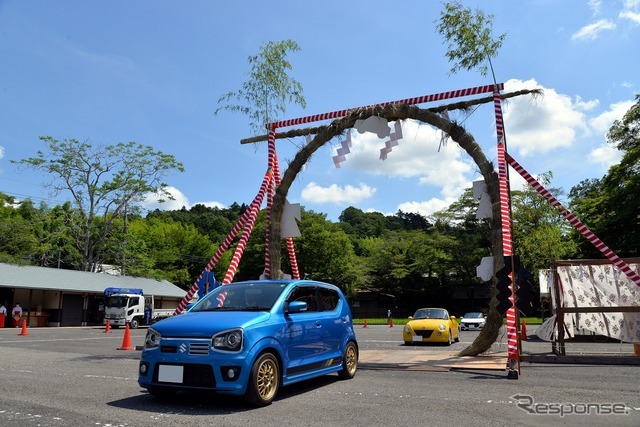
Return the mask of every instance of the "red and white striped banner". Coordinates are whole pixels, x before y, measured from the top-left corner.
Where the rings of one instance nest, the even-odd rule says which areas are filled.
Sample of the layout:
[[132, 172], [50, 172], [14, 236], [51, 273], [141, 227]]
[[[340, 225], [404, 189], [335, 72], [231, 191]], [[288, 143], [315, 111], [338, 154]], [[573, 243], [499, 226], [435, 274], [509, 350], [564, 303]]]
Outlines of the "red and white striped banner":
[[584, 224], [572, 213], [568, 210], [547, 190], [515, 160], [509, 155], [507, 159], [510, 165], [543, 197], [577, 230], [599, 250], [604, 255], [621, 271], [625, 273], [629, 279], [633, 281], [636, 285], [640, 286], [640, 276], [633, 270], [621, 259]]
[[265, 248], [265, 258], [264, 271], [265, 277], [271, 277], [270, 243], [271, 211], [276, 184], [280, 177], [275, 145], [275, 140], [276, 128], [272, 127], [269, 131], [268, 140], [268, 166], [272, 171], [274, 175], [274, 178], [267, 189], [266, 223]]
[[[200, 274], [178, 306], [174, 314], [175, 315], [181, 314], [198, 290], [198, 283], [202, 278], [204, 274], [210, 272], [217, 264], [224, 253], [230, 246], [237, 235], [247, 222], [251, 212], [251, 207], [241, 215], [241, 216], [216, 252], [206, 266], [204, 271]], [[264, 195], [258, 194], [251, 205], [252, 206], [257, 203], [260, 207]], [[263, 182], [268, 179], [268, 174], [264, 177]]]
[[[500, 90], [497, 86], [493, 93], [497, 140], [498, 169], [499, 181], [500, 202], [503, 255], [511, 257], [513, 253], [511, 226], [510, 193], [507, 169], [503, 119], [501, 104]], [[507, 320], [507, 340], [508, 356], [512, 368], [519, 363], [519, 344], [517, 330], [516, 311], [514, 305], [513, 289], [514, 285], [514, 276], [512, 271], [509, 275], [510, 281], [511, 296], [509, 298], [511, 305], [506, 314]]]
[[[271, 211], [275, 189], [281, 184], [281, 178], [278, 160], [275, 147], [275, 138], [276, 128], [272, 127], [269, 132], [268, 147], [269, 164], [274, 172], [274, 179], [272, 185], [268, 191], [266, 221], [265, 265], [264, 270], [266, 277], [271, 277], [270, 250], [270, 235]], [[299, 279], [300, 277], [293, 238], [287, 236], [286, 241], [286, 245], [292, 271], [292, 278]]]
[[222, 284], [225, 285], [231, 283], [236, 272], [240, 260], [252, 230], [264, 196], [273, 181], [273, 172], [270, 168], [262, 183], [258, 196], [251, 206], [249, 216], [240, 239], [237, 246]]
[[[401, 104], [412, 105], [474, 95], [491, 92], [495, 89], [499, 91], [504, 88], [503, 82], [497, 85], [488, 85], [469, 88], [445, 92], [416, 97], [370, 105], [369, 107], [374, 106], [401, 105]], [[344, 117], [357, 108], [352, 108], [320, 114], [280, 121], [271, 123], [267, 125], [267, 129], [273, 129], [283, 127], [287, 127], [319, 121]], [[358, 107], [362, 109], [367, 107]]]

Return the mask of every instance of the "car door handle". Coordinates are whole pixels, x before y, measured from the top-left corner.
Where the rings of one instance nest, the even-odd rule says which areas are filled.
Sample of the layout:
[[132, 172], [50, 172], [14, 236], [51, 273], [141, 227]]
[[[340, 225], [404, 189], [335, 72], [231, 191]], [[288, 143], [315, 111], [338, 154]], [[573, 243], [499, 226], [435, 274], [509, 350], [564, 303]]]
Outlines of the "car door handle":
[[321, 323], [320, 321], [316, 321], [315, 325], [318, 329], [319, 328], [321, 327]]

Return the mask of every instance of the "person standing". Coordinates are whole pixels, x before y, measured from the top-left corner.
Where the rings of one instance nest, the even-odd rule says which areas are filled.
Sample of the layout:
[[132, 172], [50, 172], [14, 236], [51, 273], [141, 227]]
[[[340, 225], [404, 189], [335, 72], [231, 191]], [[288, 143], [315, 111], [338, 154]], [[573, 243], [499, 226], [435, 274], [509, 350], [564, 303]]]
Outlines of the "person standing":
[[5, 308], [4, 304], [0, 303], [0, 328], [4, 328], [5, 326], [5, 320], [7, 313], [6, 306]]
[[390, 309], [388, 309], [387, 314], [387, 324], [390, 325], [391, 325], [392, 319], [392, 313]]
[[22, 316], [23, 311], [18, 302], [12, 310], [13, 322], [13, 324], [16, 328], [20, 326], [19, 325], [20, 319]]

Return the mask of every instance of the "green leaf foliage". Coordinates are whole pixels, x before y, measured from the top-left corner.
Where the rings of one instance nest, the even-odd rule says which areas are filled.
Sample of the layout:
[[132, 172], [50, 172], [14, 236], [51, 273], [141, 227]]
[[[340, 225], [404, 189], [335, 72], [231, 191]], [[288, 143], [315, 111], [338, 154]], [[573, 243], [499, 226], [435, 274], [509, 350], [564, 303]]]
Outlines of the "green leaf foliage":
[[280, 115], [286, 112], [287, 105], [293, 103], [306, 109], [306, 101], [303, 95], [302, 85], [287, 73], [293, 68], [287, 58], [288, 53], [300, 51], [300, 47], [294, 40], [285, 40], [277, 42], [270, 41], [262, 45], [259, 54], [247, 58], [251, 68], [248, 79], [240, 89], [222, 95], [218, 100], [218, 107], [213, 114], [218, 114], [221, 110], [226, 110], [241, 113], [249, 117], [251, 128], [255, 134], [264, 134], [266, 124], [278, 120]]
[[465, 7], [458, 1], [445, 3], [435, 30], [443, 36], [447, 47], [446, 55], [450, 63], [454, 63], [449, 74], [454, 74], [463, 69], [469, 71], [477, 68], [482, 75], [486, 77], [488, 70], [487, 64], [491, 65], [491, 58], [495, 58], [507, 34], [502, 34], [494, 38], [492, 34], [493, 16], [487, 15], [479, 9], [474, 11]]

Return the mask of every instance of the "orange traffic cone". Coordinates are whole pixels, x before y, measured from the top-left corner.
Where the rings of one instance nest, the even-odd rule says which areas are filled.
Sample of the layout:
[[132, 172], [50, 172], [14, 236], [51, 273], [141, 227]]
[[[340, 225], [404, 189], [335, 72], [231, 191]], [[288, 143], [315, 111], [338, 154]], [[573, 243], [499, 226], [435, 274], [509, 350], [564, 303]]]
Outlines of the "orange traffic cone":
[[21, 331], [19, 335], [28, 335], [26, 321], [26, 319], [24, 319], [22, 323], [22, 327]]
[[364, 321], [363, 328], [367, 328], [367, 321], [365, 317]]
[[131, 346], [130, 337], [130, 333], [129, 326], [130, 325], [126, 324], [125, 331], [121, 348], [118, 348], [118, 350], [133, 350], [135, 349]]
[[522, 320], [521, 325], [521, 340], [526, 340], [528, 339], [527, 336], [526, 322]]
[[389, 326], [391, 329], [393, 326], [393, 319], [390, 319]]
[[111, 333], [110, 325], [110, 321], [108, 320], [107, 319], [106, 327], [104, 331], [104, 333]]
[[636, 356], [640, 357], [640, 344], [634, 343], [633, 348], [634, 348], [634, 352], [635, 356]]

